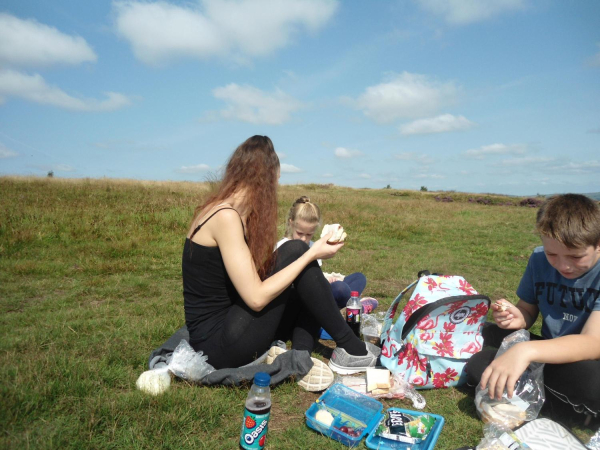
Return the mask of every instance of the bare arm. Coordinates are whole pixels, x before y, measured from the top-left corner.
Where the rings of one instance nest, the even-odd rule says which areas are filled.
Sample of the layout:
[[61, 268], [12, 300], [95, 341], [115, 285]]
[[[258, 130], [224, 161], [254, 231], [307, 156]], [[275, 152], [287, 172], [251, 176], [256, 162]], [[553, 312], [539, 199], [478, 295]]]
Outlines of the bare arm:
[[243, 229], [238, 214], [232, 210], [223, 210], [207, 223], [207, 231], [214, 240], [219, 248], [228, 274], [241, 298], [253, 311], [260, 311], [288, 287], [308, 264], [317, 259], [327, 259], [333, 256], [344, 244], [331, 245], [326, 243], [327, 238], [331, 237], [331, 233], [313, 244], [311, 248], [298, 259], [272, 276], [263, 281], [260, 280], [249, 249], [244, 239]]
[[489, 381], [489, 392], [491, 398], [500, 398], [506, 386], [508, 395], [511, 398], [515, 383], [531, 362], [558, 364], [570, 363], [585, 360], [593, 360], [600, 359], [600, 311], [594, 311], [587, 320], [582, 332], [576, 335], [570, 335], [547, 340], [523, 342], [514, 346], [492, 362], [484, 372], [481, 381], [481, 385], [484, 389]]
[[500, 299], [495, 303], [500, 303], [508, 308], [504, 311], [495, 304], [492, 304], [492, 316], [497, 325], [501, 328], [506, 329], [511, 329], [515, 330], [522, 329], [528, 329], [534, 324], [539, 312], [539, 308], [520, 299], [516, 306], [505, 299]]

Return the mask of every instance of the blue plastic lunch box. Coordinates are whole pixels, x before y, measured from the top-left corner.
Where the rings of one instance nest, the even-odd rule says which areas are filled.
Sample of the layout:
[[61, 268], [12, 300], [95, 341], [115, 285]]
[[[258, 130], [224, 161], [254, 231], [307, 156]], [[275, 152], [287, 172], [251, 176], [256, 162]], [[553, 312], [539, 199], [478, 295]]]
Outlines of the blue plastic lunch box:
[[[382, 412], [383, 407], [382, 403], [372, 398], [357, 392], [341, 384], [334, 384], [313, 403], [305, 413], [307, 425], [311, 428], [349, 447], [356, 447], [366, 435], [367, 439], [365, 443], [369, 449], [429, 450], [433, 449], [441, 431], [445, 420], [442, 416], [434, 414], [396, 408], [389, 409], [417, 416], [426, 414], [435, 418], [435, 423], [424, 441], [417, 443], [407, 443], [389, 440], [374, 435], [374, 431], [384, 414]], [[320, 409], [326, 409], [334, 418], [333, 423], [328, 427], [314, 418]], [[353, 430], [355, 434], [349, 434], [340, 430], [343, 426]]]

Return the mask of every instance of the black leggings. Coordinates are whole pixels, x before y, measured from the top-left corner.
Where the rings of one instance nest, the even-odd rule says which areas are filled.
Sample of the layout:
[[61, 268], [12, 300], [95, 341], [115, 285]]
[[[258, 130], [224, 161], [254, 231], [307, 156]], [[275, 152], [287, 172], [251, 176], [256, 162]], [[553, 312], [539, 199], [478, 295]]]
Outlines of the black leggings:
[[[588, 360], [565, 364], [545, 364], [543, 374], [548, 400], [553, 396], [572, 405], [575, 411], [596, 415], [600, 412], [600, 360]], [[485, 349], [471, 357], [466, 367], [468, 384], [474, 386], [478, 385], [484, 371], [493, 360], [504, 338], [514, 331], [501, 329], [496, 324], [486, 323], [483, 329], [484, 345], [495, 349]], [[540, 336], [530, 334], [531, 340], [541, 340]]]
[[[253, 311], [240, 299], [236, 300], [229, 309], [222, 327], [210, 338], [196, 346], [208, 356], [208, 362], [217, 368], [239, 367], [248, 363], [266, 351], [274, 340], [279, 339], [286, 341], [292, 339], [292, 349], [312, 351], [322, 326], [341, 347], [362, 345], [345, 322], [333, 297], [330, 286], [317, 262], [313, 261], [305, 268], [288, 288], [259, 312]], [[308, 250], [308, 245], [300, 240], [290, 240], [278, 248], [273, 274], [281, 270], [296, 260]]]

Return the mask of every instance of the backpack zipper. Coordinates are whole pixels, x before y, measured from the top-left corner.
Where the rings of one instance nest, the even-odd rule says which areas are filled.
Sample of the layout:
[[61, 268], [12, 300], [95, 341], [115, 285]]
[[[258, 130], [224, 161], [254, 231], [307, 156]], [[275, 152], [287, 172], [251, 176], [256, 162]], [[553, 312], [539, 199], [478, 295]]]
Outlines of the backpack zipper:
[[486, 300], [489, 308], [491, 302], [488, 296], [478, 294], [476, 295], [466, 295], [445, 297], [434, 302], [426, 305], [417, 310], [414, 314], [411, 315], [404, 325], [402, 331], [401, 338], [403, 341], [406, 337], [421, 319], [437, 308], [446, 304], [453, 303], [458, 301], [473, 300]]

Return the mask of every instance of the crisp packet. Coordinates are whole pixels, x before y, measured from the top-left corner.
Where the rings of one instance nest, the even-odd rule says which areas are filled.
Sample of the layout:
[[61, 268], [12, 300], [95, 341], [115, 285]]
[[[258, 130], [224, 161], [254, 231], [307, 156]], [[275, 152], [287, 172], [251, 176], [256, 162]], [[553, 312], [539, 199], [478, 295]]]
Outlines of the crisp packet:
[[426, 414], [416, 416], [393, 410], [388, 410], [377, 426], [375, 435], [391, 440], [414, 444], [419, 443], [427, 437], [435, 422], [435, 418]]

